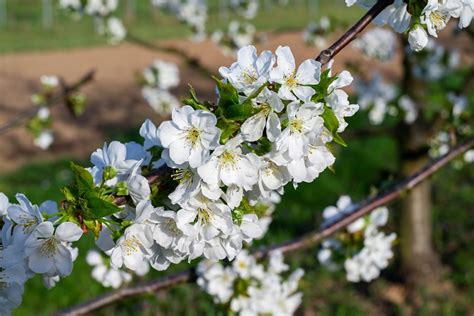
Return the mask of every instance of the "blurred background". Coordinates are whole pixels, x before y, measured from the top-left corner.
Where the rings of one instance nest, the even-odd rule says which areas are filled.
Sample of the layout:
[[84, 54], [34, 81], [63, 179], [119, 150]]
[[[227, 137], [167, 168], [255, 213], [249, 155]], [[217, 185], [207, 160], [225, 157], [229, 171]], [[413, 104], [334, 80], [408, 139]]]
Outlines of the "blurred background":
[[[50, 107], [54, 141], [46, 151], [34, 146], [31, 124], [23, 122], [0, 132], [0, 190], [13, 199], [16, 192], [23, 192], [36, 204], [48, 199], [61, 200], [60, 189], [73, 179], [68, 164], [72, 160], [87, 166], [90, 153], [110, 140], [141, 141], [137, 131], [144, 119], [149, 118], [157, 124], [168, 115], [154, 111], [142, 96], [139, 77], [143, 69], [157, 59], [177, 63], [180, 74], [180, 84], [171, 91], [178, 98], [186, 96], [190, 83], [201, 99], [215, 100], [213, 80], [204, 72], [217, 73], [218, 67], [230, 65], [236, 58], [210, 38], [197, 42], [190, 40], [190, 30], [174, 16], [150, 4], [149, 0], [121, 0], [115, 15], [122, 20], [127, 30], [127, 39], [112, 46], [97, 32], [94, 20], [85, 16], [80, 18], [60, 9], [54, 0], [0, 0], [0, 128], [34, 107], [32, 96], [42, 89], [39, 78], [43, 75], [56, 75], [66, 84], [73, 83], [89, 70], [95, 70], [94, 79], [80, 88], [87, 100], [83, 114], [77, 117], [65, 106]], [[306, 273], [301, 285], [305, 299], [297, 314], [306, 315], [474, 315], [474, 163], [464, 163], [446, 167], [433, 177], [426, 192], [429, 202], [423, 206], [429, 216], [424, 225], [430, 228], [428, 253], [408, 259], [400, 254], [399, 241], [395, 248], [395, 257], [380, 278], [370, 283], [348, 283], [344, 271], [329, 272], [317, 260], [317, 247], [285, 258], [294, 267], [303, 267]], [[349, 146], [337, 148], [334, 172], [326, 171], [313, 183], [300, 185], [296, 190], [290, 185], [276, 211], [268, 233], [257, 245], [268, 245], [299, 236], [318, 227], [322, 221], [321, 211], [328, 205], [334, 205], [340, 195], [349, 195], [356, 201], [410, 172], [427, 158], [415, 161], [403, 140], [415, 136], [409, 127], [404, 135], [398, 128], [404, 124], [391, 117], [374, 127], [368, 114], [369, 106], [349, 119], [349, 127], [343, 136]], [[365, 11], [357, 7], [347, 8], [343, 0], [290, 0], [286, 3], [269, 0], [260, 0], [257, 15], [251, 20], [256, 30], [257, 48], [274, 50], [278, 45], [289, 45], [298, 61], [315, 57]], [[45, 290], [39, 277], [27, 282], [23, 303], [13, 315], [45, 315], [109, 291], [91, 278], [91, 268], [84, 260], [86, 252], [94, 243], [91, 235], [79, 242], [80, 253], [72, 274], [51, 290]], [[219, 315], [211, 298], [191, 283], [172, 290], [125, 301], [100, 311], [97, 315]], [[335, 71], [347, 69], [366, 81], [375, 69], [387, 82], [403, 89], [406, 73], [403, 41], [393, 35], [397, 44], [393, 56], [382, 61], [367, 57], [360, 48], [351, 45], [336, 58]], [[455, 37], [449, 29], [441, 35], [440, 45], [457, 50], [460, 60], [457, 70], [434, 80], [438, 93], [465, 91], [472, 111], [472, 30]], [[234, 11], [228, 0], [208, 0], [207, 34], [227, 27]], [[408, 279], [406, 272], [414, 262], [435, 261], [427, 269], [435, 281]], [[390, 204], [390, 222], [387, 229], [399, 233], [406, 202]], [[310, 22], [318, 23], [324, 15], [330, 22], [330, 28], [315, 32], [321, 37], [319, 44], [304, 36]], [[185, 263], [163, 272], [151, 271], [144, 279], [154, 278], [187, 267]], [[428, 154], [432, 132], [420, 147]], [[357, 102], [357, 91], [350, 90], [353, 100]], [[409, 238], [417, 238], [417, 230], [413, 229]]]

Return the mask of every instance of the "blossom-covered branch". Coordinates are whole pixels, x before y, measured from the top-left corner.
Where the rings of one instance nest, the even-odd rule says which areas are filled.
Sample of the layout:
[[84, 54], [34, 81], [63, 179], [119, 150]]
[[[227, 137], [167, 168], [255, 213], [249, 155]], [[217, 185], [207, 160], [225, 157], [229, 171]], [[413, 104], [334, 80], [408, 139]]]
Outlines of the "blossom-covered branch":
[[[50, 97], [49, 101], [50, 107], [55, 105], [62, 104], [61, 102], [67, 100], [69, 96], [80, 89], [81, 87], [90, 82], [94, 79], [95, 70], [90, 70], [82, 76], [75, 82], [69, 85], [67, 84], [62, 84], [61, 90], [56, 94]], [[26, 110], [0, 126], [0, 135], [6, 132], [10, 129], [19, 125], [37, 115], [39, 108], [35, 106], [33, 108]]]
[[[320, 229], [309, 233], [302, 237], [280, 244], [258, 250], [254, 252], [255, 257], [259, 258], [263, 258], [271, 252], [276, 250], [286, 253], [310, 248], [329, 236], [367, 214], [372, 210], [380, 206], [385, 205], [399, 198], [407, 191], [412, 189], [434, 174], [441, 168], [466, 151], [474, 146], [474, 138], [470, 138], [443, 156], [429, 163], [414, 174], [396, 183], [387, 190], [353, 205], [353, 209], [337, 220], [328, 224]], [[57, 315], [81, 315], [89, 313], [123, 299], [140, 295], [160, 291], [181, 284], [195, 281], [196, 275], [194, 269], [189, 269], [161, 278], [111, 292], [83, 304], [70, 308], [58, 313]]]

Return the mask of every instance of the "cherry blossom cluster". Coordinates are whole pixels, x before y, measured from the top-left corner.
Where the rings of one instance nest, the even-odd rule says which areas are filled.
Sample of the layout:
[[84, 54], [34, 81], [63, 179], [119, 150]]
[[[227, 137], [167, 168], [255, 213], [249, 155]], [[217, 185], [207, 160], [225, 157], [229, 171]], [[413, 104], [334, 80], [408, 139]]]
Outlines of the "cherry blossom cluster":
[[[111, 287], [116, 289], [127, 283], [131, 281], [133, 277], [132, 275], [132, 271], [123, 269], [118, 269], [111, 267], [110, 262], [110, 258], [98, 251], [94, 250], [90, 250], [87, 254], [86, 259], [87, 262], [92, 268], [91, 274], [93, 279], [100, 283], [103, 287]], [[138, 275], [138, 276], [142, 276], [148, 273], [150, 268], [148, 264], [145, 263], [138, 268], [134, 273]]]
[[198, 285], [214, 298], [214, 302], [230, 313], [238, 315], [293, 315], [302, 301], [302, 293], [297, 292], [299, 282], [304, 273], [303, 269], [298, 269], [287, 276], [290, 267], [283, 260], [282, 252], [272, 252], [266, 265], [257, 263], [256, 259], [245, 251], [241, 251], [231, 265], [226, 266], [208, 261], [201, 262], [198, 267]]
[[[420, 51], [428, 44], [429, 36], [437, 37], [439, 32], [445, 28], [451, 18], [459, 19], [458, 26], [461, 29], [468, 27], [472, 20], [474, 9], [474, 0], [396, 0], [385, 9], [375, 18], [374, 22], [379, 25], [390, 25], [397, 33], [408, 33], [408, 40], [410, 44], [410, 48], [416, 51]], [[357, 4], [368, 9], [375, 5], [378, 0], [346, 0], [346, 4], [350, 6]]]
[[106, 37], [110, 43], [115, 44], [124, 40], [127, 34], [127, 32], [121, 20], [114, 15], [119, 3], [119, 0], [59, 0], [60, 7], [73, 13], [76, 17], [80, 17], [85, 14], [94, 18], [96, 23], [95, 24], [98, 33]]
[[[31, 101], [35, 107], [37, 107], [36, 115], [29, 120], [26, 127], [27, 127], [28, 132], [32, 134], [34, 138], [34, 145], [35, 145], [43, 150], [47, 150], [51, 146], [54, 141], [54, 135], [52, 129], [52, 119], [49, 107], [50, 108], [56, 101], [54, 98], [60, 87], [60, 81], [58, 77], [53, 75], [44, 75], [40, 77], [41, 89], [40, 91], [32, 95]], [[65, 104], [68, 109], [73, 115], [78, 116], [82, 114], [85, 108], [85, 97], [80, 91], [66, 96], [65, 100]]]
[[[474, 115], [474, 109], [473, 105], [466, 96], [449, 92], [447, 98], [449, 103], [447, 107], [443, 109], [440, 114], [451, 123], [447, 126], [446, 126], [440, 131], [429, 141], [430, 149], [429, 153], [431, 157], [436, 158], [447, 153], [456, 142], [456, 136], [461, 136], [468, 137], [474, 135], [473, 121]], [[461, 168], [466, 163], [470, 163], [474, 162], [474, 150], [472, 149], [465, 152], [461, 159], [455, 160], [453, 163], [454, 167]]]
[[34, 105], [38, 107], [37, 114], [28, 122], [27, 127], [28, 131], [34, 136], [34, 144], [43, 150], [48, 149], [55, 139], [51, 128], [52, 123], [49, 108], [52, 96], [55, 92], [59, 85], [59, 80], [57, 76], [44, 75], [40, 77], [41, 87], [41, 91], [31, 96], [31, 100]]
[[374, 72], [371, 79], [368, 81], [358, 80], [355, 86], [355, 92], [357, 93], [358, 101], [361, 108], [368, 111], [368, 117], [370, 122], [375, 125], [381, 124], [384, 120], [387, 114], [396, 117], [400, 117], [406, 124], [410, 124], [414, 123], [418, 116], [418, 110], [414, 101], [409, 96], [405, 95], [398, 96], [397, 90], [395, 86], [389, 83], [386, 83], [378, 72]]
[[[308, 58], [298, 66], [289, 47], [278, 47], [275, 53], [265, 51], [258, 55], [255, 46], [246, 46], [239, 51], [237, 61], [230, 66], [218, 69], [223, 79], [215, 78], [218, 94], [216, 103], [200, 101], [192, 88], [182, 107], [172, 109], [171, 119], [158, 127], [147, 119], [139, 129], [144, 143], [111, 141], [91, 154], [91, 167], [87, 169], [71, 163], [75, 182], [62, 190], [64, 197], [59, 210], [50, 201], [38, 206], [33, 205], [22, 195], [17, 195], [18, 205], [10, 205], [2, 196], [2, 279], [12, 291], [2, 292], [1, 298], [11, 302], [8, 308], [17, 306], [21, 298], [22, 283], [36, 273], [44, 275], [47, 286], [53, 286], [58, 279], [71, 273], [73, 260], [77, 254], [70, 244], [80, 238], [84, 231], [95, 234], [97, 245], [109, 259], [102, 261], [97, 255], [91, 254], [88, 261], [94, 265], [94, 277], [105, 285], [117, 286], [128, 278], [123, 272], [145, 273], [150, 266], [158, 270], [165, 270], [172, 264], [201, 257], [211, 260], [234, 259], [246, 245], [263, 236], [271, 220], [274, 204], [278, 202], [286, 184], [313, 181], [336, 160], [329, 147], [332, 142], [345, 144], [340, 135], [348, 125], [344, 118], [354, 115], [359, 105], [350, 104], [348, 96], [342, 89], [351, 83], [353, 77], [346, 71], [332, 76], [331, 65], [323, 71], [320, 63]], [[161, 79], [162, 63], [143, 74], [148, 83], [164, 89], [177, 83], [169, 75]], [[9, 267], [17, 267], [22, 262], [27, 278], [15, 279]], [[157, 182], [151, 181], [157, 171], [161, 174]]]
[[165, 115], [170, 114], [172, 110], [180, 105], [179, 101], [169, 90], [178, 86], [180, 81], [179, 69], [177, 65], [171, 62], [167, 62], [162, 60], [156, 60], [141, 73], [142, 95], [147, 102], [158, 114]]
[[308, 24], [303, 33], [303, 39], [306, 44], [315, 46], [319, 48], [325, 47], [327, 43], [325, 38], [331, 30], [331, 24], [330, 20], [327, 16], [323, 16], [317, 21], [312, 21]]
[[53, 287], [60, 278], [67, 276], [72, 272], [73, 261], [77, 258], [78, 252], [77, 248], [73, 248], [72, 243], [78, 240], [82, 235], [83, 231], [78, 225], [59, 215], [58, 208], [54, 201], [46, 201], [39, 206], [32, 204], [24, 194], [16, 194], [17, 204], [9, 202], [8, 198], [0, 192], [0, 215], [3, 223], [0, 234], [1, 238], [0, 257], [0, 315], [9, 315], [11, 311], [21, 304], [24, 286], [25, 282], [36, 274], [42, 275], [44, 284], [47, 288]]
[[224, 54], [230, 56], [235, 56], [240, 49], [245, 46], [249, 45], [254, 44], [258, 41], [255, 26], [248, 22], [241, 22], [234, 20], [229, 23], [227, 31], [217, 30], [213, 32], [211, 36], [211, 40], [219, 46]]
[[203, 40], [206, 36], [206, 30], [207, 14], [208, 8], [205, 0], [151, 0], [152, 5], [176, 16], [178, 20], [182, 22], [190, 28], [192, 32], [192, 39], [198, 41]]
[[393, 31], [383, 28], [376, 27], [368, 30], [353, 42], [353, 46], [362, 51], [364, 55], [371, 59], [377, 59], [383, 62], [388, 61], [392, 59], [397, 49], [397, 39]]
[[257, 0], [231, 0], [230, 3], [230, 8], [245, 19], [250, 20], [256, 17], [258, 11], [259, 5], [259, 1]]
[[[379, 277], [381, 270], [385, 269], [388, 265], [390, 260], [393, 256], [392, 245], [396, 237], [396, 233], [386, 234], [378, 230], [387, 224], [388, 216], [388, 209], [385, 207], [381, 207], [374, 210], [368, 215], [359, 219], [347, 226], [345, 230], [340, 232], [334, 237], [324, 240], [317, 256], [320, 263], [330, 270], [334, 271], [344, 267], [346, 274], [347, 280], [351, 282], [369, 282]], [[355, 206], [352, 202], [350, 196], [341, 196], [337, 202], [337, 206], [329, 206], [323, 212], [324, 224], [331, 223], [337, 220], [342, 216], [351, 212]]]

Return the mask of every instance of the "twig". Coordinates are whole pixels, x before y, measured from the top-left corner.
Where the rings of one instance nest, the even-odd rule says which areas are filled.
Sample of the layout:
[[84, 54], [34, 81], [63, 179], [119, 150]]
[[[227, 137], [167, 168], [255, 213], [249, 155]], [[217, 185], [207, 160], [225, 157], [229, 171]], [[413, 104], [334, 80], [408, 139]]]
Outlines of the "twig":
[[132, 43], [139, 45], [147, 49], [172, 54], [177, 56], [187, 64], [198, 71], [198, 72], [204, 76], [209, 77], [216, 75], [213, 71], [203, 66], [201, 62], [195, 57], [190, 56], [183, 50], [176, 47], [158, 45], [144, 40], [132, 34], [127, 34], [127, 40]]
[[[85, 84], [93, 80], [95, 74], [95, 70], [93, 69], [86, 73], [77, 81], [71, 85], [64, 85], [60, 92], [55, 95], [53, 95], [49, 101], [52, 107], [58, 104], [65, 99], [72, 93], [79, 89]], [[12, 128], [19, 125], [25, 121], [35, 116], [40, 108], [36, 106], [32, 108], [20, 113], [9, 121], [0, 126], [0, 135]]]
[[378, 15], [386, 8], [394, 2], [394, 0], [379, 0], [367, 13], [346, 32], [330, 47], [322, 51], [316, 59], [318, 61], [323, 65], [328, 63], [332, 59], [344, 48], [356, 38], [358, 34], [364, 30], [368, 25]]
[[[258, 258], [264, 257], [271, 251], [278, 250], [284, 253], [306, 249], [315, 245], [324, 239], [380, 206], [385, 205], [395, 200], [400, 197], [407, 191], [412, 189], [432, 175], [459, 155], [474, 146], [474, 137], [472, 137], [443, 156], [429, 163], [423, 168], [411, 176], [395, 184], [389, 189], [382, 193], [359, 202], [351, 213], [345, 215], [338, 220], [327, 225], [302, 237], [280, 244], [258, 250], [253, 253]], [[169, 288], [179, 284], [192, 282], [197, 278], [194, 269], [188, 269], [181, 272], [133, 286], [128, 287], [102, 295], [88, 302], [70, 308], [58, 313], [57, 315], [81, 315], [89, 313], [123, 299], [147, 293], [151, 293]]]

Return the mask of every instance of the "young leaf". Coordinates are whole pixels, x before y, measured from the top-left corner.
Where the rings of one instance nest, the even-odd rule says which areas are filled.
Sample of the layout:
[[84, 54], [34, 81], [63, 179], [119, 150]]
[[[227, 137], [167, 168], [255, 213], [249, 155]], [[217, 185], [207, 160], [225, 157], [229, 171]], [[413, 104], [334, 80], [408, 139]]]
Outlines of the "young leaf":
[[86, 219], [98, 219], [106, 216], [111, 215], [119, 211], [120, 209], [118, 206], [111, 202], [103, 199], [98, 196], [96, 192], [91, 191], [84, 194], [84, 198], [87, 202], [87, 204], [89, 211], [86, 215]]
[[75, 183], [78, 190], [80, 194], [84, 192], [86, 192], [94, 188], [94, 185], [92, 175], [84, 168], [71, 162], [71, 168], [74, 174], [75, 178]]
[[322, 117], [324, 121], [324, 125], [330, 132], [335, 142], [340, 145], [344, 147], [347, 147], [347, 145], [340, 135], [337, 132], [339, 126], [339, 122], [336, 116], [331, 108], [325, 105], [325, 109], [322, 115]]

